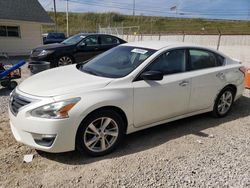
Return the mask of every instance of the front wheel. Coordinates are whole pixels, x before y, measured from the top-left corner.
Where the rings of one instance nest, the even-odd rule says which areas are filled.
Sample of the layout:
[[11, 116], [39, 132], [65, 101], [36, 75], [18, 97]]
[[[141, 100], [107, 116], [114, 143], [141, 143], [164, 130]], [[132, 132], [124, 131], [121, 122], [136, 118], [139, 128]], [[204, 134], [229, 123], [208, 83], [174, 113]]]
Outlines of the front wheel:
[[77, 150], [82, 153], [86, 153], [92, 156], [101, 156], [109, 153], [115, 149], [122, 140], [124, 135], [124, 122], [120, 115], [116, 112], [111, 110], [102, 110], [94, 113], [87, 117], [84, 121], [80, 126], [77, 133], [76, 144]]
[[230, 87], [226, 87], [228, 88], [223, 89], [218, 96], [216, 100], [214, 105], [213, 112], [212, 112], [215, 117], [223, 117], [227, 115], [230, 111], [232, 107], [234, 101], [234, 97], [235, 93], [233, 89]]
[[8, 86], [10, 82], [8, 81], [2, 81], [4, 82], [0, 82], [1, 86], [4, 87], [8, 87]]
[[9, 90], [11, 90], [15, 89], [18, 84], [16, 81], [10, 81], [7, 87], [8, 87]]
[[59, 58], [58, 61], [57, 65], [60, 66], [64, 66], [68, 65], [73, 64], [73, 59], [71, 57], [67, 56], [63, 56]]

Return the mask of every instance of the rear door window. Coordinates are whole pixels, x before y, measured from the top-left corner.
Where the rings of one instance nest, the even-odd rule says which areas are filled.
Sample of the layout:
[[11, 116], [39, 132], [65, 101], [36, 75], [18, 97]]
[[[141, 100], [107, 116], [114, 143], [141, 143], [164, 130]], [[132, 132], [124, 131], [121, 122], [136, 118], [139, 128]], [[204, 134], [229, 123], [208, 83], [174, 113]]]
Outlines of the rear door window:
[[117, 38], [110, 36], [102, 35], [104, 36], [100, 36], [101, 41], [101, 45], [110, 45], [119, 44], [119, 40]]
[[213, 53], [208, 51], [197, 49], [191, 49], [189, 50], [190, 60], [189, 58], [190, 65], [189, 65], [191, 70], [196, 70], [208, 68], [215, 67], [217, 66], [217, 59], [218, 57]]

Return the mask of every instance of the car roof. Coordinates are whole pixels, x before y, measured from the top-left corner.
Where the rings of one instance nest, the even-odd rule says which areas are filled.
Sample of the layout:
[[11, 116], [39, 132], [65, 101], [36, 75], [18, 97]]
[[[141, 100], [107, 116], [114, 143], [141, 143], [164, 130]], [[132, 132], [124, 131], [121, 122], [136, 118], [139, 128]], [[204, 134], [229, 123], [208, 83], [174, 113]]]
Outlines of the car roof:
[[46, 33], [49, 34], [65, 34], [62, 32], [48, 32], [50, 33]]
[[142, 41], [132, 42], [126, 43], [121, 45], [126, 46], [130, 46], [142, 48], [147, 48], [157, 50], [161, 50], [159, 49], [170, 47], [190, 47], [188, 48], [196, 47], [200, 48], [211, 49], [199, 45], [186, 43], [182, 42], [175, 42], [161, 41], [157, 41], [151, 40], [153, 41]]
[[78, 33], [75, 35], [83, 35], [87, 36], [92, 35], [107, 35], [117, 37], [117, 36], [109, 34], [97, 33]]

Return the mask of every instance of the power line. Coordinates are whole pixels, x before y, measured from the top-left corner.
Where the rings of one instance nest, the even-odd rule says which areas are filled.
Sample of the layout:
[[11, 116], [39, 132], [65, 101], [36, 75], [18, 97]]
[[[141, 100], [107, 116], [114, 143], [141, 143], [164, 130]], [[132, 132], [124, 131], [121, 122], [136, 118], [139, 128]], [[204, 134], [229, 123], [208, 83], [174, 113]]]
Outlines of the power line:
[[[99, 4], [95, 3], [85, 2], [81, 2], [73, 0], [69, 0], [70, 2], [75, 3], [87, 5], [89, 5], [101, 7], [115, 8], [119, 9], [128, 10], [132, 10], [132, 8], [130, 8], [119, 6], [116, 5], [116, 6], [109, 5], [104, 3], [101, 5], [98, 3]], [[135, 11], [146, 11], [151, 12], [166, 13], [173, 14], [172, 12], [168, 11], [162, 11], [152, 10], [140, 9], [136, 9], [135, 7]]]
[[[184, 11], [179, 10], [177, 14], [180, 15], [184, 15], [189, 16], [187, 15], [193, 16], [197, 15], [206, 16], [212, 15], [223, 16], [243, 16], [247, 15], [248, 12], [238, 11], [236, 12], [235, 10], [234, 12], [213, 10], [208, 13], [204, 12]], [[73, 0], [69, 0], [70, 2], [75, 3], [87, 5], [91, 6], [104, 7], [120, 9], [125, 10], [131, 10], [132, 8], [126, 7], [125, 7], [121, 4], [126, 4], [124, 3], [115, 3], [118, 5], [112, 5], [109, 3], [104, 3], [100, 4], [95, 1], [89, 2], [85, 2]], [[176, 14], [175, 12], [158, 10], [156, 9], [140, 9], [134, 8], [133, 7], [133, 11], [143, 12], [143, 13], [147, 12], [152, 12], [162, 14], [167, 14], [172, 15]], [[229, 10], [232, 11], [234, 10]]]
[[53, 2], [53, 0], [49, 0], [47, 4], [45, 5], [44, 6], [45, 9], [50, 6]]
[[[111, 1], [105, 2], [101, 1], [101, 2], [97, 0], [94, 0], [90, 2], [99, 3], [113, 5], [120, 5], [128, 7], [126, 8], [131, 7], [133, 7], [134, 3], [134, 1], [131, 3], [117, 2]], [[164, 7], [160, 6], [162, 7], [152, 5], [148, 6], [144, 4], [139, 5], [142, 7], [152, 8], [165, 9], [163, 8], [167, 9], [170, 7]], [[82, 1], [80, 2], [79, 0], [80, 4]]]
[[[113, 6], [114, 4], [117, 5], [122, 6], [126, 6], [126, 8], [131, 7], [133, 7], [133, 3], [116, 2], [112, 1], [105, 2], [101, 1], [101, 2], [97, 0], [92, 0], [91, 3], [98, 3], [98, 4], [100, 3]], [[165, 7], [164, 5], [162, 6], [161, 7], [152, 5], [148, 6], [145, 4], [140, 4], [140, 7], [152, 8], [156, 8], [159, 11], [160, 10], [164, 12], [163, 8], [164, 9], [167, 10], [171, 8], [172, 6], [172, 5]], [[220, 10], [214, 9], [216, 10], [210, 10], [211, 13], [216, 12], [232, 12], [232, 13], [236, 11], [241, 11], [248, 12], [248, 9], [234, 9]], [[78, 0], [79, 3], [86, 3], [82, 1], [81, 1]], [[177, 3], [179, 7], [179, 5], [181, 3]], [[89, 2], [85, 2], [87, 3], [89, 3]], [[188, 11], [187, 9], [186, 11]]]
[[[100, 5], [100, 1], [96, 0], [92, 0], [91, 2], [85, 2], [77, 0], [72, 0], [72, 2], [82, 4], [91, 4], [89, 3], [99, 4], [99, 6], [106, 5], [111, 6], [115, 8], [117, 7], [115, 6], [121, 6], [126, 5], [126, 7], [122, 7], [122, 8], [131, 9], [128, 7], [132, 7], [134, 5], [130, 3], [116, 2], [112, 1], [106, 2], [102, 2], [101, 1], [102, 5]], [[248, 9], [233, 9], [221, 10], [216, 9], [212, 10], [208, 10], [212, 13], [216, 12], [220, 13], [221, 12], [225, 12], [229, 13], [230, 12], [235, 13], [237, 10], [237, 12], [241, 11], [242, 13], [245, 12], [247, 13], [248, 11]], [[152, 8], [156, 8], [155, 10], [163, 12], [167, 12], [161, 9], [163, 9], [167, 10], [171, 8], [173, 6], [165, 7], [151, 6], [153, 5], [147, 6], [141, 3], [140, 7], [146, 7], [151, 9]], [[192, 13], [192, 10], [185, 10], [189, 12], [191, 11]], [[139, 9], [142, 10], [144, 9]], [[116, 5], [113, 5], [114, 4]]]

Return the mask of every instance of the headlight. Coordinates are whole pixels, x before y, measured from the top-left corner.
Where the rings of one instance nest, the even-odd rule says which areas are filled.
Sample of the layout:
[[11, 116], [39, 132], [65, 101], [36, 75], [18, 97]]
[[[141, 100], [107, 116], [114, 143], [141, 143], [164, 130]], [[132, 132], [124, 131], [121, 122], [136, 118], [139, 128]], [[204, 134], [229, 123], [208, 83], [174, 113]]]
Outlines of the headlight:
[[46, 56], [54, 52], [53, 50], [43, 50], [37, 55], [40, 56]]
[[31, 116], [43, 118], [54, 119], [62, 119], [67, 118], [69, 117], [68, 112], [74, 107], [76, 103], [80, 101], [80, 98], [75, 98], [67, 100], [57, 102], [42, 106], [31, 111]]

